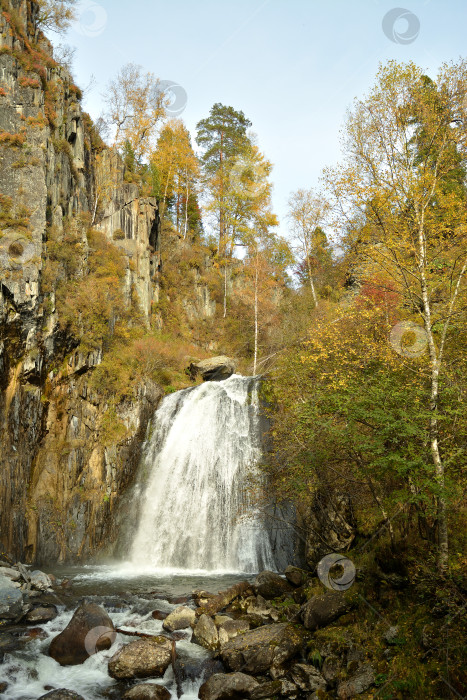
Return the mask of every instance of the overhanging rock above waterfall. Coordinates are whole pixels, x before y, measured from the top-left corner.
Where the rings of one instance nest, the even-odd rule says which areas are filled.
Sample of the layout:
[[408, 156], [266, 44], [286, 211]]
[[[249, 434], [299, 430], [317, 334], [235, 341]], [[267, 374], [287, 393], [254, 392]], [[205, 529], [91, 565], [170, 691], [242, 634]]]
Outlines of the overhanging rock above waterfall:
[[236, 361], [233, 359], [226, 356], [217, 356], [219, 357], [210, 358], [205, 360], [192, 362], [187, 369], [187, 372], [193, 381], [196, 378], [197, 374], [201, 374], [203, 381], [219, 381], [229, 378], [236, 370]]

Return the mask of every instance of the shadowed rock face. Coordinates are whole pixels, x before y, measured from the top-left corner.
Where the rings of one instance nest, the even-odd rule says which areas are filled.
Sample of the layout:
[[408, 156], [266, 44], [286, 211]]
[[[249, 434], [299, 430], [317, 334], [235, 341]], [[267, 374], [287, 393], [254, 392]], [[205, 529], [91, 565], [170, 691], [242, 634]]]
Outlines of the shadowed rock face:
[[[117, 418], [129, 427], [125, 441], [104, 445], [99, 424], [109, 405], [97, 390], [90, 390], [89, 379], [103, 356], [101, 348], [85, 351], [77, 348], [77, 341], [60, 323], [53, 293], [44, 294], [46, 261], [53, 231], [58, 246], [71, 229], [81, 245], [76, 262], [79, 274], [85, 275], [89, 246], [85, 232], [95, 212], [94, 226], [123, 251], [127, 266], [123, 291], [128, 304], [134, 290], [146, 324], [158, 289], [160, 223], [156, 200], [139, 197], [137, 187], [124, 183], [122, 162], [114, 151], [97, 149], [87, 116], [81, 110], [78, 91], [66, 69], [54, 62], [50, 42], [33, 29], [37, 4], [29, 0], [13, 0], [19, 21], [16, 30], [9, 22], [9, 13], [0, 14], [0, 73], [2, 77], [0, 120], [0, 229], [0, 432], [2, 480], [0, 486], [0, 547], [17, 559], [40, 562], [71, 561], [88, 557], [115, 540], [114, 519], [121, 495], [132, 480], [148, 421], [163, 393], [151, 381], [137, 387], [127, 401], [117, 407]], [[106, 178], [113, 183], [106, 202], [96, 208], [96, 183]], [[41, 66], [41, 74], [27, 70], [30, 47], [34, 46], [34, 62]], [[124, 239], [114, 240], [114, 229], [123, 229]], [[26, 159], [21, 144], [28, 148]]]

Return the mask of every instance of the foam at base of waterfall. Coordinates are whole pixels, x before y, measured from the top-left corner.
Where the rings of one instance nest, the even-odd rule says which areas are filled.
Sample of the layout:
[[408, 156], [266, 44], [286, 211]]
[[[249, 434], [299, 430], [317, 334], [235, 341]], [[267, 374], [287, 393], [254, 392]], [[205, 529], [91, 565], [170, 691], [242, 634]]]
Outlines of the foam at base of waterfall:
[[261, 455], [259, 408], [256, 379], [234, 375], [223, 382], [210, 382], [166, 396], [155, 414], [144, 450], [139, 472], [138, 490], [142, 494], [138, 526], [130, 554], [132, 565], [166, 573], [173, 572], [213, 573], [242, 572], [248, 573], [275, 567], [268, 532], [255, 510], [247, 489], [249, 479]]

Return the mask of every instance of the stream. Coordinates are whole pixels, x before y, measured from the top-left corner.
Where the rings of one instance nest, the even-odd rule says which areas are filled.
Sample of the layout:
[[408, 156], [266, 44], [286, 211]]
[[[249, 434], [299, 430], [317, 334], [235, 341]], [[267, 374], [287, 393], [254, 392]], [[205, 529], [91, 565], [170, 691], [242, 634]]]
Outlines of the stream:
[[[19, 648], [14, 651], [5, 653], [4, 663], [0, 665], [0, 681], [8, 684], [7, 690], [0, 694], [1, 700], [35, 700], [53, 688], [65, 688], [76, 692], [88, 700], [120, 698], [134, 683], [118, 682], [110, 677], [107, 671], [108, 661], [120, 647], [138, 638], [118, 633], [110, 650], [96, 653], [80, 665], [62, 667], [47, 654], [51, 639], [65, 628], [78, 605], [83, 602], [94, 602], [106, 609], [116, 628], [156, 635], [163, 633], [170, 637], [162, 628], [162, 621], [152, 618], [152, 612], [156, 610], [167, 613], [182, 604], [194, 607], [190, 597], [193, 590], [201, 589], [216, 593], [247, 577], [238, 573], [219, 573], [180, 571], [162, 572], [138, 571], [132, 563], [103, 566], [60, 567], [50, 571], [60, 579], [70, 579], [71, 586], [49, 598], [59, 609], [59, 615], [51, 622], [34, 626], [34, 635], [40, 630], [39, 636], [30, 636], [31, 626], [12, 629]], [[183, 682], [183, 700], [196, 699], [206, 665], [210, 663], [212, 654], [199, 645], [191, 643], [191, 628], [177, 633], [177, 654], [184, 666], [187, 677]], [[154, 682], [165, 686], [176, 699], [177, 693], [172, 669], [170, 666], [163, 678], [148, 678], [140, 682]]]

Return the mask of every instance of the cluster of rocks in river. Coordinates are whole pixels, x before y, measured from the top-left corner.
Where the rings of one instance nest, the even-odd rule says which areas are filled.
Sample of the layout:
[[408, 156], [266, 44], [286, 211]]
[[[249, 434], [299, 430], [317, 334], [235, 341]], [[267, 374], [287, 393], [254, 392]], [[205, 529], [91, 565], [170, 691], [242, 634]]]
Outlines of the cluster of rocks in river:
[[[201, 669], [202, 684], [199, 691], [200, 700], [222, 700], [280, 698], [315, 700], [329, 698], [352, 698], [369, 690], [375, 681], [375, 670], [363, 651], [356, 644], [313, 639], [316, 633], [350, 612], [356, 606], [356, 594], [328, 590], [318, 594], [310, 573], [289, 566], [284, 577], [272, 572], [262, 572], [252, 584], [245, 581], [217, 594], [194, 590], [192, 597], [167, 615], [156, 610], [152, 617], [162, 620], [163, 632], [157, 636], [117, 629], [104, 609], [93, 603], [84, 603], [78, 607], [66, 628], [52, 640], [48, 653], [61, 665], [78, 665], [98, 651], [111, 649], [118, 632], [140, 637], [117, 649], [108, 662], [108, 674], [121, 684], [123, 698], [169, 700], [171, 693], [157, 682], [172, 665], [180, 697], [183, 680], [187, 679], [183, 660], [178, 658], [176, 641], [187, 638], [212, 652], [212, 661]], [[3, 565], [0, 570], [1, 617], [12, 621], [22, 619], [27, 625], [51, 619], [56, 612], [52, 606], [34, 605], [34, 597], [52, 587], [52, 579], [41, 572], [28, 572], [20, 564], [9, 568]], [[57, 700], [79, 700], [80, 696], [66, 689], [53, 689], [42, 697]], [[11, 591], [11, 598], [7, 600], [6, 590]]]
[[38, 570], [29, 571], [22, 563], [11, 564], [0, 561], [0, 621], [19, 622], [23, 620], [31, 624], [38, 624], [50, 621], [57, 615], [57, 610], [54, 605], [44, 602], [44, 594], [53, 593], [54, 577]]

